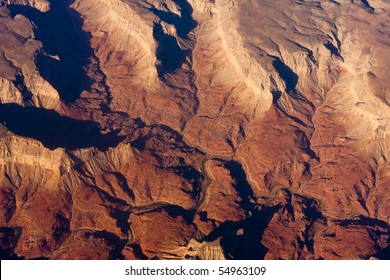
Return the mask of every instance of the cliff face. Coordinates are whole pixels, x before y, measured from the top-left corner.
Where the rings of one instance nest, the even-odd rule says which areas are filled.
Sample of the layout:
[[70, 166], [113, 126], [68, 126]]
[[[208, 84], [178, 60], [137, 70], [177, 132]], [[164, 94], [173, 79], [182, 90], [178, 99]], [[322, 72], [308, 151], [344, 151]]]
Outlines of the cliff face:
[[386, 1], [283, 1], [180, 0], [158, 1], [94, 0], [54, 1], [1, 1], [0, 13], [0, 251], [2, 258], [98, 259], [198, 259], [350, 259], [389, 258], [390, 186], [390, 83], [386, 76], [389, 71], [389, 23], [390, 3]]

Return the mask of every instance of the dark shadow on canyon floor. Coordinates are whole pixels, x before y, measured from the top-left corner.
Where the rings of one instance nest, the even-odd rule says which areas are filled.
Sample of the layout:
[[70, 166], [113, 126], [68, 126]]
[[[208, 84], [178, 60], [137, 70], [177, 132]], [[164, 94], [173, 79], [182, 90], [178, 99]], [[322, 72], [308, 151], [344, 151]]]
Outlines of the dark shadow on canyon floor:
[[101, 133], [97, 122], [77, 120], [62, 116], [53, 110], [49, 110], [33, 107], [25, 107], [15, 104], [0, 104], [0, 121], [12, 132], [17, 135], [35, 139], [43, 143], [43, 145], [51, 149], [60, 148], [65, 148], [70, 150], [82, 148], [95, 147], [101, 150], [106, 150], [110, 147], [116, 147], [125, 137], [119, 136], [114, 132], [106, 134]]

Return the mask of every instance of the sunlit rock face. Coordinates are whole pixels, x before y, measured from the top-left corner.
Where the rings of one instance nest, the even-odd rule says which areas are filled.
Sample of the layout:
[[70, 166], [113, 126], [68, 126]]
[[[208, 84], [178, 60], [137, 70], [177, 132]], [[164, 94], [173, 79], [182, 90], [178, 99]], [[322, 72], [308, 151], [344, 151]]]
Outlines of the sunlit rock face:
[[388, 78], [390, 43], [390, 1], [194, 0], [145, 1], [141, 0], [17, 0], [0, 2], [0, 258], [99, 259], [389, 259], [390, 211], [390, 82]]

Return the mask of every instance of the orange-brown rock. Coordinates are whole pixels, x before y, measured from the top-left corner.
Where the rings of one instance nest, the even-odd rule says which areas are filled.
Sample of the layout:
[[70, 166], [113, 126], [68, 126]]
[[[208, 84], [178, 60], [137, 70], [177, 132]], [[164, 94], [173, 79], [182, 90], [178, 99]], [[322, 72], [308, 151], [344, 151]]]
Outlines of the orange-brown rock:
[[390, 238], [390, 100], [389, 21], [389, 1], [304, 1], [166, 0], [162, 1], [126, 0], [16, 0], [0, 2], [0, 258], [105, 259], [388, 259]]
[[147, 212], [140, 215], [136, 214], [132, 214], [129, 220], [131, 231], [132, 241], [140, 246], [143, 255], [149, 259], [158, 258], [170, 259], [176, 257], [176, 251], [180, 249], [180, 247], [185, 247], [195, 232], [194, 226], [188, 223], [185, 217], [178, 215], [177, 217], [176, 209], [169, 209], [168, 211], [154, 212]]

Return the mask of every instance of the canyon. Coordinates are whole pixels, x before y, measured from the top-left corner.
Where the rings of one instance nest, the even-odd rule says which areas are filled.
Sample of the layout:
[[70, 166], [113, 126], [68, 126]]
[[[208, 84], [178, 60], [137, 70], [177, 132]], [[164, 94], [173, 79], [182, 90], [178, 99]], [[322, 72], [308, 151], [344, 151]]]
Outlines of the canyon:
[[390, 70], [390, 0], [329, 0], [246, 0], [0, 0], [0, 259], [369, 259], [390, 259], [390, 80], [386, 77]]

